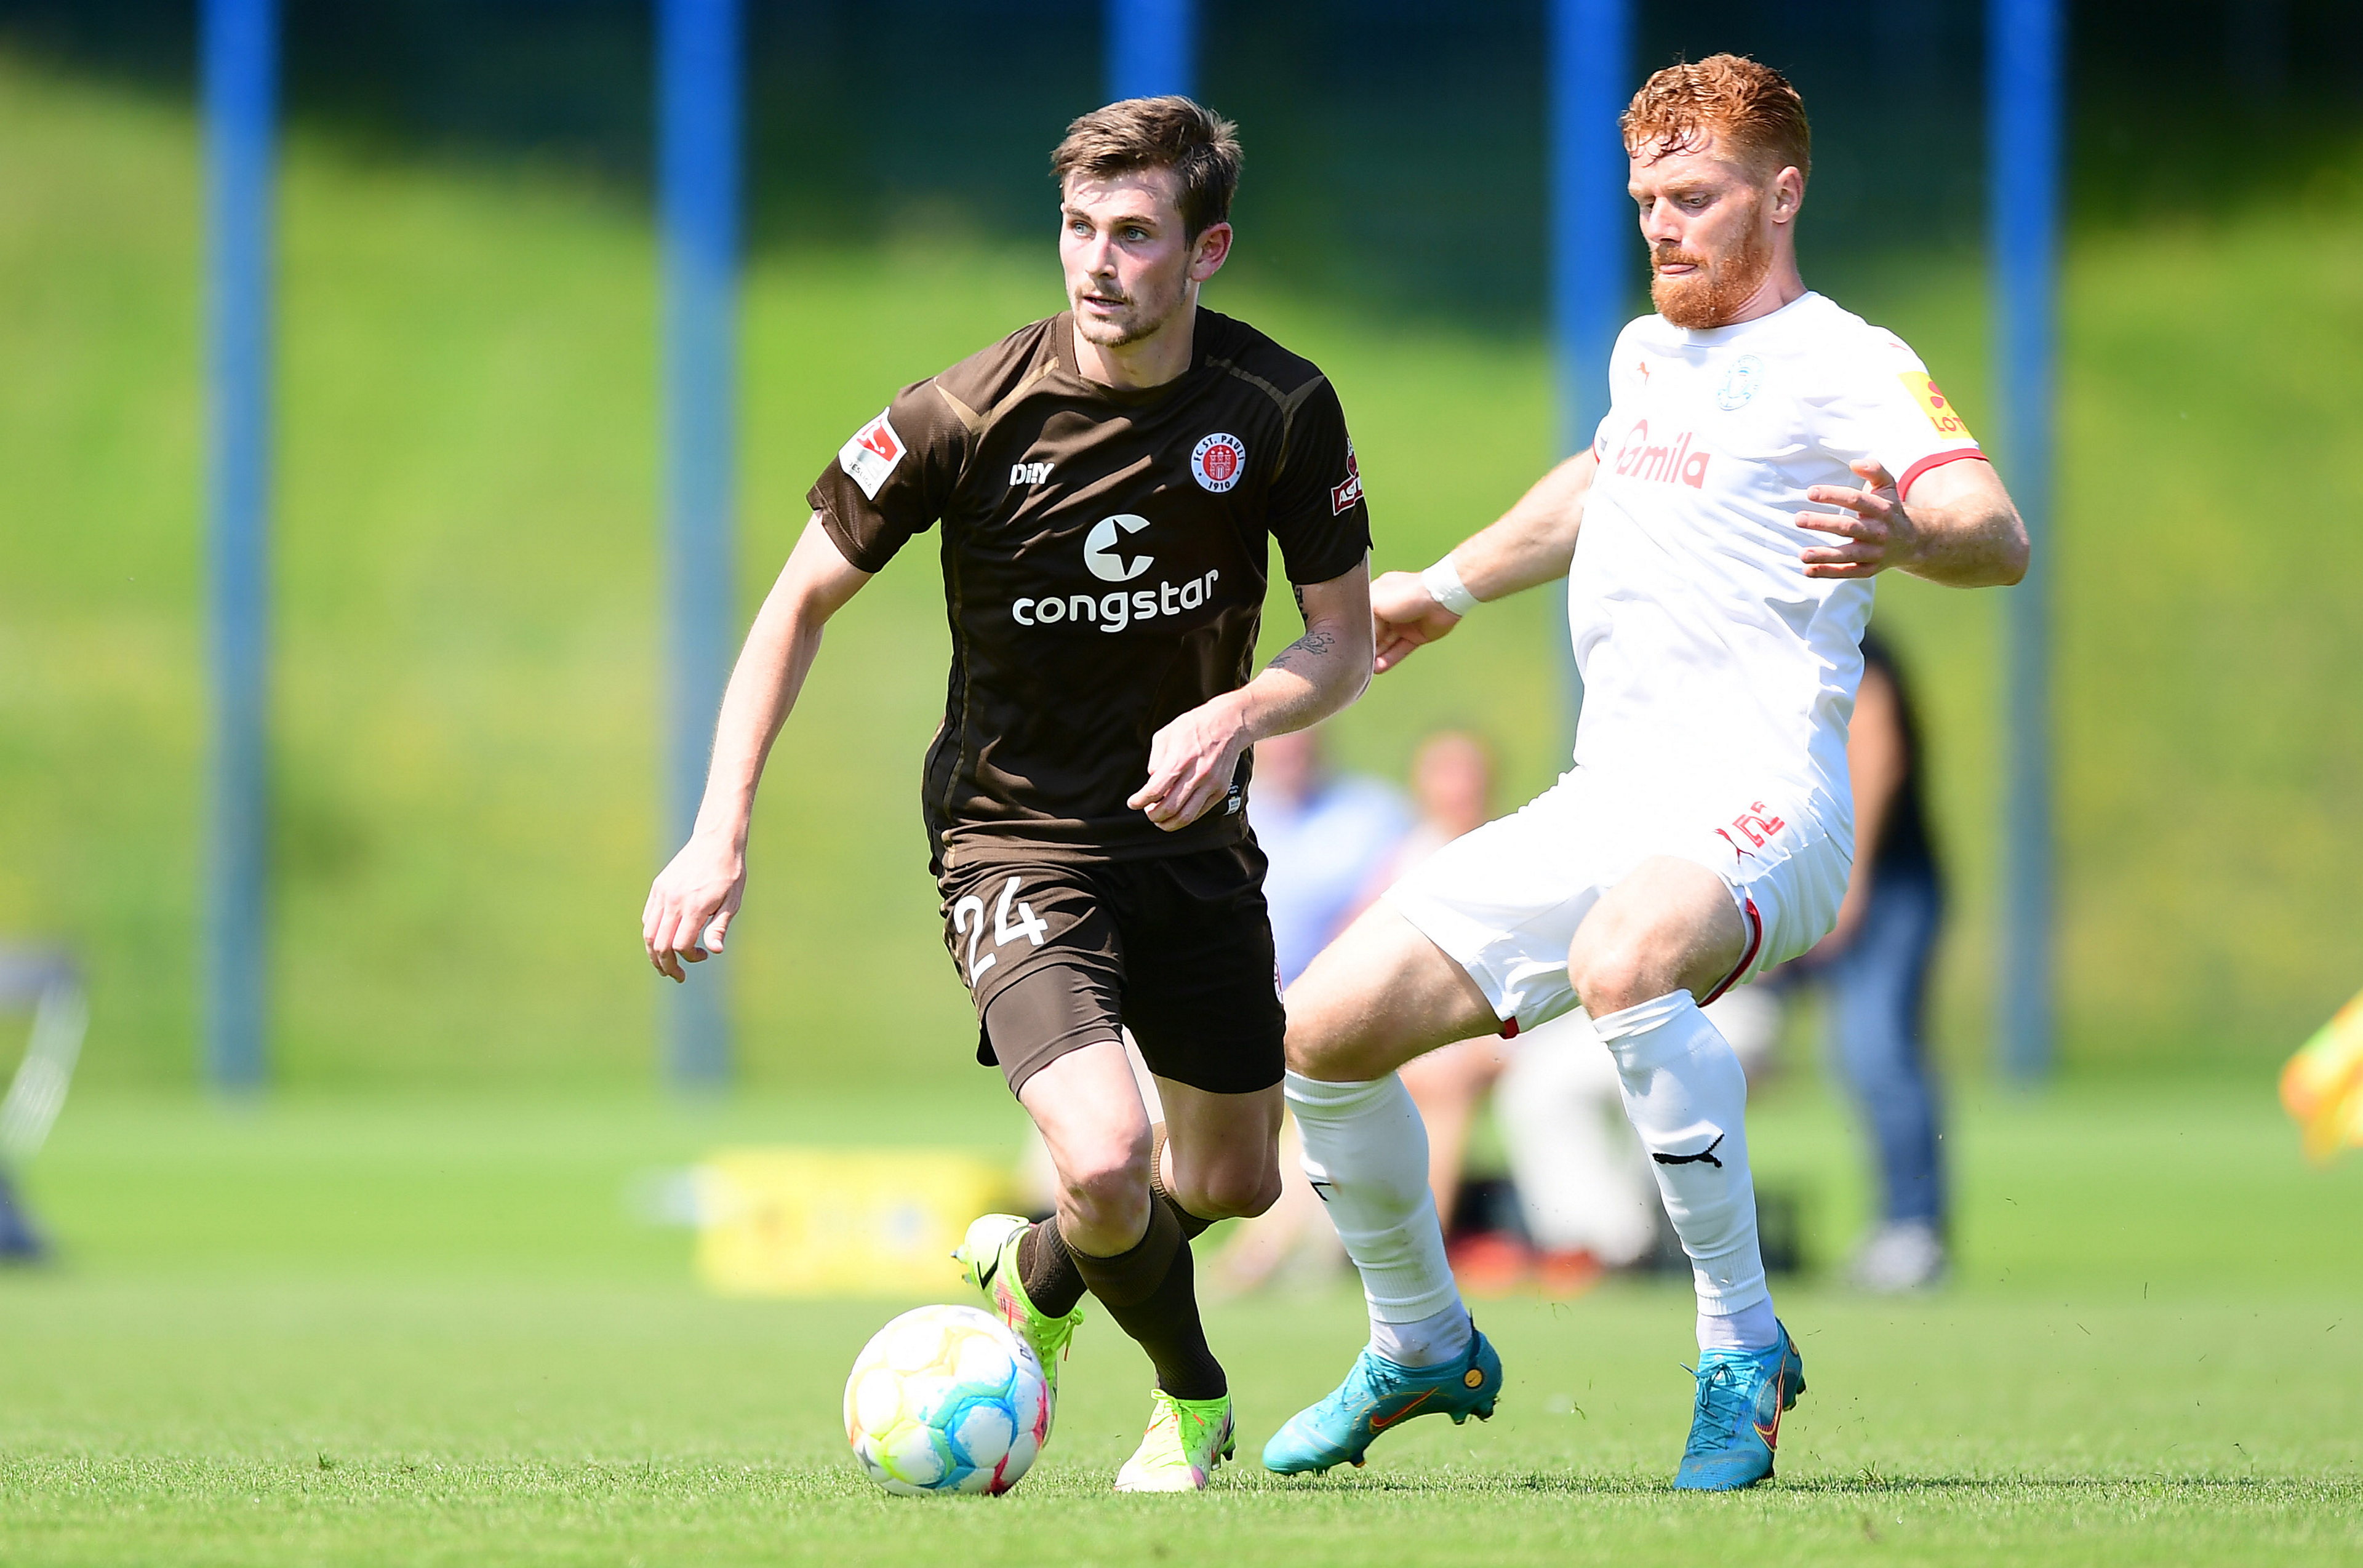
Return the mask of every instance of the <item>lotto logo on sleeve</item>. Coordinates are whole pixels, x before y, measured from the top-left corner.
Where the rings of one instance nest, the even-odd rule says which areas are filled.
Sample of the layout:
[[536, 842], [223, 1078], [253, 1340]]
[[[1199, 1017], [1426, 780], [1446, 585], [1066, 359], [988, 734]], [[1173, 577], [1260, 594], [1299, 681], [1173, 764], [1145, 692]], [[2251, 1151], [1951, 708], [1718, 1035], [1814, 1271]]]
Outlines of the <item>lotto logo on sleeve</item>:
[[864, 426], [839, 450], [839, 465], [869, 499], [875, 500], [880, 489], [904, 455], [905, 448], [885, 412], [882, 413]]
[[1195, 448], [1191, 463], [1193, 475], [1200, 486], [1212, 493], [1220, 494], [1234, 488], [1245, 473], [1247, 455], [1243, 442], [1234, 435], [1220, 432], [1206, 436]]
[[1974, 442], [1975, 439], [1953, 405], [1926, 373], [1914, 372], [1902, 373], [1899, 378], [1910, 392], [1939, 434], [1947, 439]]

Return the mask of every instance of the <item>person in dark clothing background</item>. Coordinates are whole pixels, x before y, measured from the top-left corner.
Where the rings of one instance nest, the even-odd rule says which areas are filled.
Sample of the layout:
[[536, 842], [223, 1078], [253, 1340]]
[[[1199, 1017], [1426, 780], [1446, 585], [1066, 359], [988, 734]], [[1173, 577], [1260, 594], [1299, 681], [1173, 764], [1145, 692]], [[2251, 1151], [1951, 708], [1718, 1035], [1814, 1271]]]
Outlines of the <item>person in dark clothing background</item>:
[[1858, 1285], [1881, 1293], [1914, 1290], [1940, 1283], [1947, 1270], [1947, 1192], [1941, 1153], [1941, 1113], [1924, 1030], [1926, 984], [1943, 912], [1942, 880], [1925, 810], [1919, 728], [1908, 684], [1890, 646], [1873, 631], [1862, 642], [1865, 668], [1849, 731], [1848, 763], [1855, 800], [1857, 856], [1836, 928], [1795, 964], [1802, 975], [1824, 986], [1838, 1066], [1865, 1117], [1876, 1150], [1881, 1204], [1877, 1223], [1855, 1258], [1852, 1273]]

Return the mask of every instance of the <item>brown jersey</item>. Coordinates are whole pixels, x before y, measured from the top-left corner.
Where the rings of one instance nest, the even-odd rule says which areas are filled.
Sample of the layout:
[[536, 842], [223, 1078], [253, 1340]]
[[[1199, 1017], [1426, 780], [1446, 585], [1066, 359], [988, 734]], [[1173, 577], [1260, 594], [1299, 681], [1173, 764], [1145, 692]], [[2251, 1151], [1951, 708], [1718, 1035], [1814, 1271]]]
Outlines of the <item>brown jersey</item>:
[[1227, 798], [1186, 828], [1168, 833], [1125, 802], [1146, 781], [1151, 737], [1174, 717], [1248, 680], [1267, 585], [1268, 539], [1277, 539], [1292, 583], [1323, 583], [1352, 570], [1370, 549], [1367, 509], [1339, 400], [1321, 372], [1245, 324], [1203, 308], [1196, 315], [1193, 364], [1179, 379], [1141, 392], [1086, 381], [1076, 368], [1068, 314], [1038, 322], [900, 394], [845, 445], [810, 492], [811, 504], [849, 562], [877, 573], [909, 539], [937, 523], [953, 651], [945, 718], [926, 761], [922, 803], [933, 856], [945, 867], [989, 851], [1117, 859], [1189, 852], [1239, 841], [1246, 762]]

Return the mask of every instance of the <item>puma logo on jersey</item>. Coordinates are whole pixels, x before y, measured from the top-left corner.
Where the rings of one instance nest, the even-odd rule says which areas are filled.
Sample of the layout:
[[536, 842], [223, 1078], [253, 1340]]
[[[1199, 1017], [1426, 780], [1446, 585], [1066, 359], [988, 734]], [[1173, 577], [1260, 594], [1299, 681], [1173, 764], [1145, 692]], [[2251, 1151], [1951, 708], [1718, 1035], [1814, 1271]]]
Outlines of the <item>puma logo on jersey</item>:
[[1613, 470], [1617, 476], [1683, 484], [1702, 490], [1711, 456], [1708, 451], [1694, 450], [1695, 435], [1686, 431], [1669, 442], [1651, 444], [1647, 420], [1637, 420], [1623, 439]]
[[1012, 487], [1037, 485], [1049, 480], [1054, 465], [1049, 461], [1015, 463], [1011, 468], [1008, 484]]

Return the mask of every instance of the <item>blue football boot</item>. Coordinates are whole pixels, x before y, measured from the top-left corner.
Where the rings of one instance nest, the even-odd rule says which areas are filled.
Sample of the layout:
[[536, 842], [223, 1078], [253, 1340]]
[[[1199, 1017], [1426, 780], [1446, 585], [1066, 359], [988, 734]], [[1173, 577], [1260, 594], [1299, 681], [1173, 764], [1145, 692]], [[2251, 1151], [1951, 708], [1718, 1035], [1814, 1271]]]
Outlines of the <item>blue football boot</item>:
[[1426, 1368], [1406, 1368], [1364, 1349], [1342, 1385], [1334, 1393], [1294, 1416], [1269, 1440], [1261, 1458], [1266, 1469], [1280, 1473], [1323, 1473], [1341, 1462], [1362, 1465], [1367, 1448], [1381, 1433], [1414, 1416], [1447, 1414], [1459, 1425], [1473, 1415], [1481, 1421], [1492, 1416], [1503, 1378], [1499, 1356], [1472, 1323], [1470, 1343], [1463, 1356], [1447, 1363]]
[[1674, 1485], [1675, 1489], [1729, 1490], [1747, 1487], [1772, 1475], [1781, 1416], [1805, 1390], [1801, 1357], [1783, 1325], [1776, 1345], [1759, 1351], [1723, 1349], [1703, 1351], [1696, 1371], [1697, 1391], [1692, 1425]]

